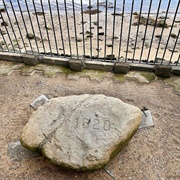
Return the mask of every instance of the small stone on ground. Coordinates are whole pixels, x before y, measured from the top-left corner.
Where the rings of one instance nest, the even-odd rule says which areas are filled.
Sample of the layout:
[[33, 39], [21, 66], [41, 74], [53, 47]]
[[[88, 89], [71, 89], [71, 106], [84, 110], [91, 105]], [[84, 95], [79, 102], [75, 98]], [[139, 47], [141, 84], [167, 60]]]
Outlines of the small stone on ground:
[[49, 101], [49, 99], [44, 95], [39, 96], [37, 99], [35, 99], [30, 105], [35, 109], [39, 108], [38, 107], [43, 105]]
[[154, 121], [153, 123], [151, 112], [149, 110], [145, 110], [142, 114], [142, 120], [140, 124], [139, 129], [150, 127], [154, 126]]

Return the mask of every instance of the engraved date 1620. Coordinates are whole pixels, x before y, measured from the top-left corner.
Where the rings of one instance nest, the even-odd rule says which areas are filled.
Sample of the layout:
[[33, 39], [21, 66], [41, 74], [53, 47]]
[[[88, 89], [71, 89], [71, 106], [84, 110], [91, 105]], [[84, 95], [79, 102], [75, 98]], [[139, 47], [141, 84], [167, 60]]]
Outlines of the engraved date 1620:
[[95, 130], [101, 130], [101, 129], [105, 131], [109, 131], [111, 127], [110, 121], [106, 119], [100, 121], [98, 118], [76, 118], [76, 128], [91, 128]]

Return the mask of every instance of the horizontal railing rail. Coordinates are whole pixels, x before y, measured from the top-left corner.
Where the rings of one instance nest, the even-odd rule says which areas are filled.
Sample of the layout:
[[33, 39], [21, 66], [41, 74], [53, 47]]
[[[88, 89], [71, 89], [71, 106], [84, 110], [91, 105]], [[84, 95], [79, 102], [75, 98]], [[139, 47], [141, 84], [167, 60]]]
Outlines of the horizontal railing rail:
[[6, 52], [28, 54], [32, 54], [57, 57], [72, 58], [97, 61], [114, 62], [125, 62], [151, 64], [173, 65], [180, 66], [180, 17], [179, 0], [103, 0], [39, 0], [0, 0], [0, 52]]

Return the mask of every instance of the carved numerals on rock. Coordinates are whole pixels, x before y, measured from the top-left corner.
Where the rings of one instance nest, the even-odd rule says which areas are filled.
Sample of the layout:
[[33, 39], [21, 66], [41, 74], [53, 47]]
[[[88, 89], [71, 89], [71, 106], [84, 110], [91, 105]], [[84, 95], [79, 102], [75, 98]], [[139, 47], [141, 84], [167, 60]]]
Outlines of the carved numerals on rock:
[[110, 121], [106, 119], [104, 120], [100, 120], [96, 118], [77, 118], [76, 121], [76, 128], [90, 128], [98, 131], [99, 130], [109, 131], [111, 127], [111, 125]]

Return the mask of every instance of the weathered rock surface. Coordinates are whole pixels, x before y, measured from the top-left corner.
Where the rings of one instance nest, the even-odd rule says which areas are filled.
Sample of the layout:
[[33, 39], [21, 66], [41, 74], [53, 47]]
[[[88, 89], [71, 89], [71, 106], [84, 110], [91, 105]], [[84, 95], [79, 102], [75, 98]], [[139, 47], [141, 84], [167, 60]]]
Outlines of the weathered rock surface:
[[88, 10], [83, 11], [80, 13], [84, 14], [95, 15], [93, 14], [101, 13], [103, 11], [96, 9], [92, 9], [94, 10], [90, 9]]
[[177, 38], [177, 35], [175, 33], [171, 33], [170, 36], [175, 39]]
[[61, 97], [52, 99], [46, 104], [38, 108], [33, 114], [29, 121], [25, 126], [21, 135], [21, 142], [23, 146], [31, 150], [38, 150], [53, 163], [65, 168], [70, 168], [81, 171], [99, 169], [108, 163], [128, 142], [131, 139], [138, 128], [140, 123], [142, 114], [139, 108], [125, 103], [119, 99], [111, 97], [107, 97], [104, 95], [92, 95], [84, 94], [86, 95]]
[[7, 34], [7, 32], [5, 31], [0, 29], [0, 34], [3, 35]]
[[6, 21], [4, 21], [0, 24], [3, 26], [8, 26], [10, 24]]
[[45, 28], [48, 30], [52, 30], [52, 29], [51, 25], [47, 24], [46, 23]]
[[161, 28], [165, 27], [163, 28], [168, 28], [169, 26], [164, 19], [162, 19], [158, 20], [155, 24], [155, 19], [151, 17], [147, 18], [143, 16], [137, 15], [133, 18], [137, 19], [138, 20], [131, 25], [137, 26], [140, 25], [146, 25], [144, 26], [148, 25], [153, 26], [156, 24], [157, 27], [161, 27]]
[[6, 9], [1, 7], [0, 10], [0, 14], [2, 12], [6, 12]]
[[34, 39], [35, 37], [35, 35], [31, 33], [27, 33], [26, 37], [29, 39]]

